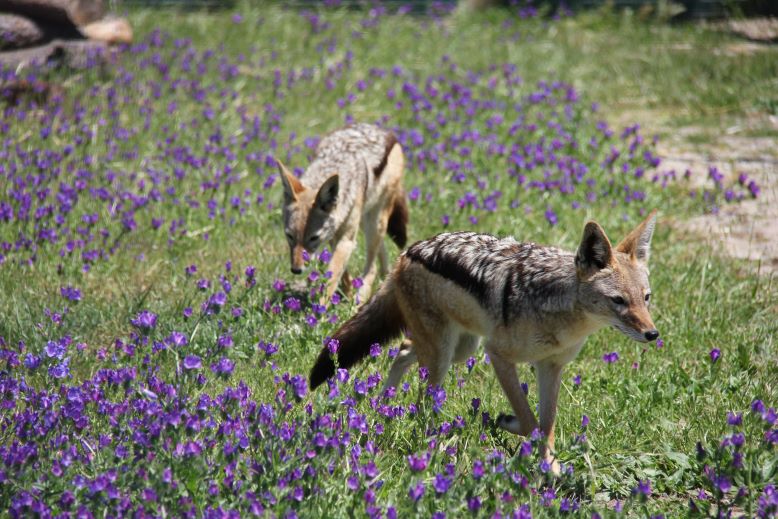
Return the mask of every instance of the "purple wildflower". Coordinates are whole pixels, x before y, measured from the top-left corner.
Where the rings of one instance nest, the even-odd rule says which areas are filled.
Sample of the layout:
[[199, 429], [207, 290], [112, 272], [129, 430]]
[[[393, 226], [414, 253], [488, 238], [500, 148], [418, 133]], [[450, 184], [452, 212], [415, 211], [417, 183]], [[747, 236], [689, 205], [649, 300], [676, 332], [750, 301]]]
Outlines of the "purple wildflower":
[[473, 463], [473, 475], [474, 479], [478, 480], [482, 478], [485, 474], [485, 470], [483, 462], [479, 460], [475, 460]]
[[408, 464], [412, 471], [417, 472], [423, 471], [427, 466], [430, 459], [430, 455], [428, 452], [421, 455], [412, 454], [407, 457]]
[[612, 353], [607, 353], [603, 355], [602, 359], [605, 363], [609, 364], [617, 362], [619, 360], [619, 356], [618, 352], [610, 352]]
[[218, 337], [217, 340], [217, 347], [220, 349], [228, 349], [233, 347], [234, 343], [233, 339], [231, 334], [226, 334]]
[[743, 425], [742, 424], [742, 420], [743, 416], [742, 413], [733, 413], [729, 412], [727, 416], [727, 421], [728, 425], [735, 426]]
[[222, 357], [217, 363], [212, 364], [210, 368], [212, 372], [218, 375], [223, 376], [227, 376], [231, 375], [234, 369], [235, 365], [233, 361], [226, 357]]
[[196, 355], [188, 355], [184, 358], [183, 365], [186, 370], [197, 370], [201, 369], [202, 365], [200, 357]]
[[49, 341], [46, 346], [44, 350], [47, 357], [51, 358], [55, 358], [61, 360], [66, 352], [66, 347], [64, 343], [60, 341]]
[[142, 331], [149, 331], [155, 328], [157, 321], [157, 315], [147, 310], [143, 310], [138, 313], [134, 319], [131, 319], [131, 324]]
[[188, 342], [187, 337], [182, 333], [177, 331], [173, 331], [166, 340], [167, 343], [173, 346], [177, 347], [181, 347], [185, 346]]
[[25, 367], [30, 370], [35, 370], [40, 366], [41, 362], [41, 357], [36, 355], [30, 354], [28, 353], [25, 357], [23, 362]]
[[651, 494], [651, 486], [649, 480], [642, 480], [638, 482], [637, 488], [633, 489], [633, 494], [649, 497]]
[[61, 287], [60, 292], [61, 296], [70, 301], [76, 302], [81, 301], [82, 295], [80, 290], [71, 286]]
[[50, 367], [48, 371], [49, 375], [57, 379], [61, 379], [66, 377], [70, 375], [69, 368], [69, 359], [66, 358], [59, 364]]
[[434, 491], [439, 494], [445, 494], [449, 489], [451, 487], [452, 481], [451, 479], [441, 474], [436, 474], [433, 484]]
[[415, 503], [424, 495], [425, 491], [425, 487], [423, 482], [419, 481], [414, 485], [411, 486], [409, 490], [409, 496]]

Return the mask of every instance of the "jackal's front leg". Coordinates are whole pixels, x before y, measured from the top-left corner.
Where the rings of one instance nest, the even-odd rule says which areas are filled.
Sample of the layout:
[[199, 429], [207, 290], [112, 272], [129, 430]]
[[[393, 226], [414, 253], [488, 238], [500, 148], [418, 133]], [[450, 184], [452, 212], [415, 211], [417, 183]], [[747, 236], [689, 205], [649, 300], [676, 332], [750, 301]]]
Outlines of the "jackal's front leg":
[[551, 468], [554, 474], [559, 474], [560, 470], [559, 463], [553, 456], [555, 435], [554, 437], [554, 429], [558, 397], [561, 381], [562, 366], [549, 361], [544, 361], [535, 364], [539, 391], [539, 417], [541, 430], [545, 435], [547, 439], [547, 446], [543, 455], [546, 460], [551, 464]]
[[332, 296], [337, 289], [346, 267], [350, 256], [355, 248], [355, 239], [342, 238], [334, 247], [334, 251], [329, 264], [329, 269], [332, 274], [327, 286], [325, 295], [320, 299], [320, 304], [325, 305], [330, 301]]
[[520, 385], [514, 364], [501, 358], [490, 351], [490, 359], [498, 379], [513, 409], [515, 416], [500, 415], [497, 420], [497, 426], [515, 434], [528, 436], [538, 427], [538, 423], [529, 405], [526, 397]]

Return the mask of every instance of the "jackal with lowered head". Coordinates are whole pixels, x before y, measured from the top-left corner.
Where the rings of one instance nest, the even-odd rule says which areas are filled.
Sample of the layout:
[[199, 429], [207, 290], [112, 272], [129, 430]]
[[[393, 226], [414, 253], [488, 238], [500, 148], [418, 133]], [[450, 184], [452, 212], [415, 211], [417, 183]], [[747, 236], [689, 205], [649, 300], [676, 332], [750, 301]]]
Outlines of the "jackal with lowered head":
[[366, 242], [366, 261], [362, 276], [363, 284], [358, 293], [361, 300], [365, 302], [370, 295], [377, 272], [375, 261], [377, 255], [382, 277], [387, 273], [387, 255], [383, 239], [387, 233], [400, 248], [404, 248], [407, 238], [408, 209], [402, 184], [404, 155], [395, 135], [390, 131], [368, 124], [356, 124], [338, 130], [324, 137], [317, 147], [314, 159], [299, 179], [295, 177], [281, 162], [277, 161], [284, 189], [283, 220], [285, 235], [290, 249], [291, 271], [297, 275], [303, 271], [303, 250], [313, 254], [323, 243], [330, 243], [332, 255], [329, 267], [332, 274], [322, 301], [328, 301], [336, 290], [342, 277], [348, 291], [350, 280], [346, 269], [348, 260], [356, 245], [356, 235], [361, 224]]
[[[394, 269], [376, 295], [332, 335], [339, 341], [338, 366], [346, 369], [367, 355], [372, 343], [384, 343], [400, 336], [404, 330], [408, 337], [390, 369], [384, 388], [396, 386], [404, 373], [415, 361], [429, 370], [429, 385], [440, 385], [453, 362], [463, 362], [472, 355], [480, 338], [515, 415], [498, 417], [497, 425], [516, 434], [528, 435], [538, 427], [546, 436], [548, 448], [545, 453], [555, 472], [560, 468], [552, 456], [557, 401], [563, 367], [579, 353], [587, 337], [607, 325], [640, 342], [655, 341], [659, 335], [649, 313], [650, 296], [648, 260], [656, 218], [655, 210], [614, 248], [601, 227], [594, 221], [587, 222], [577, 252], [470, 232], [444, 233], [412, 245], [399, 258]], [[535, 366], [539, 392], [539, 423], [521, 389], [514, 364], [525, 361]], [[334, 375], [336, 366], [325, 346], [309, 375], [312, 390]]]

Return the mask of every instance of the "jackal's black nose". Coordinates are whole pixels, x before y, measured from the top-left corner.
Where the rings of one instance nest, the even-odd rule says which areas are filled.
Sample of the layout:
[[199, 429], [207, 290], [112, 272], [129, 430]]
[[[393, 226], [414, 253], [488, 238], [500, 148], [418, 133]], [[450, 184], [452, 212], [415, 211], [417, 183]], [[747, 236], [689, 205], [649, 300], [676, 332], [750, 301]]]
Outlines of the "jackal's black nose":
[[[302, 269], [298, 267], [292, 267], [291, 270], [292, 273], [295, 274], [300, 274], [302, 271]], [[658, 333], [657, 334], [658, 336]]]
[[658, 338], [659, 334], [660, 333], [656, 330], [650, 330], [644, 333], [644, 337], [649, 341], [653, 341]]

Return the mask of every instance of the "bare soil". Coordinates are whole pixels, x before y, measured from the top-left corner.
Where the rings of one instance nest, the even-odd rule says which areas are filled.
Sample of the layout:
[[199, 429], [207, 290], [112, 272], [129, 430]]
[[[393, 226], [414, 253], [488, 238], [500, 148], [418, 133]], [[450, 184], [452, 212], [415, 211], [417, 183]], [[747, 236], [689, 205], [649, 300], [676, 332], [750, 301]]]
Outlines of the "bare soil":
[[732, 32], [749, 40], [769, 43], [778, 41], [778, 18], [755, 18], [751, 19], [744, 19], [740, 20], [732, 19], [720, 24], [721, 28]]
[[[713, 250], [732, 257], [751, 261], [755, 272], [768, 276], [778, 274], [778, 138], [750, 136], [756, 134], [776, 134], [778, 130], [778, 117], [761, 112], [742, 119], [728, 127], [717, 129], [689, 126], [672, 131], [670, 136], [659, 140], [658, 153], [662, 159], [659, 171], [675, 170], [680, 178], [687, 169], [692, 173], [687, 181], [689, 189], [713, 186], [708, 179], [709, 168], [714, 165], [725, 177], [725, 185], [736, 183], [739, 174], [744, 173], [759, 184], [760, 190], [758, 197], [721, 205], [718, 214], [703, 214], [704, 207], [700, 207], [700, 215], [687, 220], [668, 219], [671, 225], [707, 242]], [[616, 124], [628, 121], [648, 122], [645, 126], [646, 134], [651, 135], [653, 129], [665, 126], [669, 116], [644, 109], [628, 110], [616, 116]]]
[[683, 222], [678, 222], [679, 227], [693, 232], [708, 242], [714, 250], [718, 249], [730, 256], [757, 262], [760, 273], [769, 274], [778, 271], [778, 140], [774, 138], [753, 138], [723, 135], [712, 144], [700, 146], [694, 151], [660, 146], [660, 153], [664, 159], [661, 167], [681, 171], [688, 169], [696, 173], [689, 178], [690, 188], [699, 187], [706, 178], [709, 166], [716, 166], [729, 183], [735, 182], [741, 172], [757, 182], [761, 191], [757, 198], [749, 198], [740, 202], [722, 205], [718, 214], [704, 214]]

